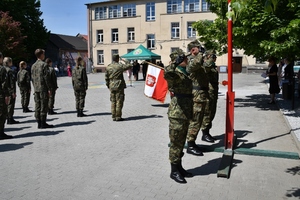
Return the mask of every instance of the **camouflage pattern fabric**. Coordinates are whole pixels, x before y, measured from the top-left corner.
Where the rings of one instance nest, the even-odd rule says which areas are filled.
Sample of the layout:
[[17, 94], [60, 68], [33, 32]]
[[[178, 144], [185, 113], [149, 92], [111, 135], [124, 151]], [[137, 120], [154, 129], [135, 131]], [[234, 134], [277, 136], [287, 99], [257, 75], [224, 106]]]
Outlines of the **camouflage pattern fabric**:
[[169, 159], [172, 164], [177, 164], [180, 162], [186, 138], [190, 120], [191, 120], [192, 116], [193, 101], [192, 98], [192, 82], [188, 76], [183, 72], [177, 68], [174, 64], [165, 67], [164, 77], [167, 81], [169, 90], [172, 96], [169, 106], [168, 110], [169, 128], [170, 148], [169, 149]]
[[189, 59], [189, 63], [187, 67], [187, 70], [190, 74], [190, 78], [192, 79], [193, 83], [193, 118], [190, 123], [188, 131], [187, 140], [189, 142], [195, 141], [197, 138], [199, 130], [200, 130], [203, 119], [204, 114], [206, 105], [208, 102], [208, 97], [209, 79], [206, 72], [204, 64], [204, 60], [203, 56], [200, 52], [197, 56], [190, 56]]
[[6, 69], [1, 65], [0, 66], [0, 133], [4, 132], [4, 128], [7, 115], [7, 106], [5, 102], [5, 97], [8, 97], [9, 95], [8, 89], [7, 86], [7, 81], [6, 77], [7, 73]]
[[57, 79], [55, 71], [53, 67], [49, 66], [50, 79], [51, 85], [54, 87], [51, 90], [51, 92], [49, 96], [49, 103], [48, 107], [49, 109], [53, 109], [54, 108], [55, 98], [56, 91], [58, 87], [57, 83]]
[[20, 90], [21, 98], [21, 103], [22, 107], [28, 107], [30, 100], [30, 96], [31, 84], [29, 72], [25, 69], [22, 69], [18, 72], [17, 77], [17, 82]]
[[124, 89], [126, 88], [126, 84], [124, 79], [123, 72], [131, 68], [132, 68], [132, 64], [129, 63], [129, 61], [125, 61], [125, 64], [120, 63], [113, 61], [112, 63], [108, 65], [106, 69], [105, 76], [106, 85], [110, 91], [111, 92], [110, 96], [112, 117], [113, 119], [122, 117], [122, 110], [125, 98]]
[[50, 82], [50, 76], [49, 69], [47, 65], [44, 61], [38, 59], [32, 66], [31, 70], [32, 80], [33, 85], [34, 89], [35, 110], [35, 117], [37, 120], [46, 121], [47, 114], [48, 110], [48, 104], [49, 98], [48, 91], [49, 91], [53, 88]]
[[74, 91], [75, 99], [75, 105], [77, 110], [83, 110], [83, 109], [85, 105], [86, 90], [88, 89], [88, 78], [86, 73], [86, 69], [83, 66], [79, 65], [78, 67], [74, 67], [72, 71], [72, 83]]
[[14, 114], [15, 103], [16, 99], [13, 96], [13, 94], [16, 94], [16, 79], [14, 71], [10, 68], [11, 67], [6, 66], [7, 75], [6, 80], [7, 78], [8, 92], [9, 90], [10, 99], [7, 106], [7, 116], [8, 118], [12, 118]]
[[219, 82], [218, 84], [219, 79], [219, 75], [215, 65], [211, 65], [213, 66], [207, 68], [207, 71], [209, 71], [209, 102], [206, 107], [202, 125], [201, 129], [205, 131], [209, 130], [212, 126], [212, 122], [215, 116], [216, 112], [217, 103], [218, 97], [218, 88]]

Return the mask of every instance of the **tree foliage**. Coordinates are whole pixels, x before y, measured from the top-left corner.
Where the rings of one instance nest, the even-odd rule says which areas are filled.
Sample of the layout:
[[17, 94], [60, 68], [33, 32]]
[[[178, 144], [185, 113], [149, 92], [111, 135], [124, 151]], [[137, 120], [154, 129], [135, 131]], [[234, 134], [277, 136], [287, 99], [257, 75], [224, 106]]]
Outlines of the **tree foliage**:
[[244, 49], [246, 55], [253, 55], [258, 58], [265, 58], [269, 56], [299, 58], [300, 54], [300, 0], [289, 0], [285, 1], [273, 0], [267, 0], [263, 1], [259, 0], [232, 0], [232, 12], [228, 12], [227, 0], [208, 0], [211, 4], [211, 11], [217, 15], [216, 20], [212, 23], [207, 23], [207, 21], [199, 21], [193, 24], [200, 36], [199, 40], [205, 43], [206, 48], [213, 48], [219, 52], [219, 54], [227, 53], [227, 20], [230, 15], [233, 19], [233, 44], [234, 48]]
[[26, 56], [25, 51], [25, 47], [23, 43], [23, 42], [26, 37], [22, 35], [22, 31], [20, 27], [20, 23], [16, 21], [14, 21], [8, 12], [0, 12], [0, 49], [2, 53], [6, 56], [7, 56], [11, 57], [15, 59], [19, 59], [25, 56]]
[[[35, 49], [40, 48], [45, 48], [47, 42], [49, 38], [49, 30], [48, 32], [44, 25], [43, 19], [41, 19], [42, 12], [39, 10], [41, 5], [39, 0], [0, 0], [0, 10], [4, 12], [8, 11], [10, 16], [12, 16], [13, 20], [20, 22], [20, 27], [22, 31], [22, 36], [27, 37], [23, 40], [25, 47], [24, 52], [27, 57], [22, 57], [22, 59], [29, 61], [35, 58], [34, 53]], [[13, 51], [7, 55], [8, 56], [13, 55]]]

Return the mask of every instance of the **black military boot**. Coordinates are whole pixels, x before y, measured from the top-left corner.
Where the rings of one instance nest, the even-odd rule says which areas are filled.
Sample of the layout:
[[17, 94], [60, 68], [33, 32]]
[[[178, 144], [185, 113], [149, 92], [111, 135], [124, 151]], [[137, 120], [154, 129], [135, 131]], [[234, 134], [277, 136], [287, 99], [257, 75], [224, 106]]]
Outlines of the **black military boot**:
[[25, 107], [25, 113], [32, 112], [34, 111], [31, 110], [27, 107]]
[[80, 117], [80, 110], [77, 109], [77, 117]]
[[179, 164], [172, 164], [171, 162], [171, 171], [170, 178], [179, 183], [187, 183], [187, 182], [181, 173], [180, 174], [178, 167], [179, 169]]
[[88, 116], [83, 113], [83, 110], [79, 110], [79, 117], [83, 117]]
[[13, 137], [13, 136], [5, 134], [3, 130], [1, 131], [0, 132], [0, 140], [8, 139], [12, 139]]
[[24, 113], [26, 113], [26, 107], [22, 106], [23, 112]]
[[[186, 171], [182, 166], [182, 160], [180, 160], [179, 164], [178, 165], [178, 169], [181, 174], [185, 177], [188, 178], [193, 177], [193, 174]], [[183, 157], [184, 153], [185, 152], [181, 152], [181, 158]]]
[[194, 141], [190, 141], [192, 142], [188, 142], [187, 153], [190, 154], [198, 156], [203, 156], [203, 154], [201, 150], [199, 148]]
[[41, 129], [49, 128], [53, 128], [55, 126], [47, 124], [46, 121], [41, 121]]
[[215, 141], [215, 139], [210, 135], [209, 130], [202, 130], [202, 141], [205, 141], [210, 143], [214, 143]]
[[14, 120], [14, 118], [12, 117], [7, 119], [7, 124], [17, 124], [21, 122]]
[[41, 129], [41, 121], [39, 120], [37, 120], [38, 125], [38, 129]]

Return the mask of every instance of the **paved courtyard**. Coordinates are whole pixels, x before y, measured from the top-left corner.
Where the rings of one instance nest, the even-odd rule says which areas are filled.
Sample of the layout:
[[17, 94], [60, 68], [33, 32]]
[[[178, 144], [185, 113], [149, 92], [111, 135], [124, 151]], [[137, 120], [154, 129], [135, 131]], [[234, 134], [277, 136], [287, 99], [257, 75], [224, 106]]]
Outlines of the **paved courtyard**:
[[[300, 159], [294, 159], [235, 154], [229, 179], [217, 177], [217, 171], [221, 161], [222, 153], [214, 151], [205, 153], [203, 157], [197, 157], [185, 154], [182, 165], [196, 176], [187, 180], [187, 184], [178, 184], [169, 178], [170, 168], [168, 157], [168, 127], [167, 108], [170, 100], [168, 96], [164, 105], [144, 96], [144, 81], [133, 82], [133, 86], [126, 89], [123, 116], [127, 121], [115, 122], [111, 119], [110, 109], [109, 92], [104, 83], [104, 73], [88, 74], [89, 82], [89, 89], [87, 93], [85, 112], [88, 116], [83, 118], [76, 117], [75, 103], [70, 77], [58, 77], [59, 88], [56, 97], [55, 110], [59, 114], [48, 116], [48, 123], [56, 125], [53, 129], [38, 129], [32, 113], [22, 113], [19, 91], [16, 105], [15, 118], [22, 123], [15, 125], [6, 125], [6, 133], [14, 136], [14, 139], [0, 141], [0, 175], [1, 179], [0, 198], [4, 200], [92, 200], [96, 199], [145, 200], [151, 199], [160, 200], [183, 199], [188, 200], [201, 199], [205, 200], [228, 199], [252, 200], [257, 199], [267, 200], [292, 199], [300, 199]], [[257, 74], [234, 74], [235, 106], [235, 120], [234, 124], [238, 148], [281, 152], [285, 154], [292, 153], [299, 153], [299, 141], [292, 136], [291, 130], [298, 131], [300, 127], [291, 127], [276, 104], [272, 105], [267, 104], [269, 99], [268, 88], [263, 79]], [[220, 86], [217, 114], [211, 132], [218, 140], [212, 147], [222, 147], [224, 143], [225, 119], [226, 87]], [[220, 74], [220, 80], [227, 80], [227, 74]], [[201, 141], [199, 136], [198, 145], [212, 145]], [[34, 103], [32, 95], [30, 106], [33, 110]]]

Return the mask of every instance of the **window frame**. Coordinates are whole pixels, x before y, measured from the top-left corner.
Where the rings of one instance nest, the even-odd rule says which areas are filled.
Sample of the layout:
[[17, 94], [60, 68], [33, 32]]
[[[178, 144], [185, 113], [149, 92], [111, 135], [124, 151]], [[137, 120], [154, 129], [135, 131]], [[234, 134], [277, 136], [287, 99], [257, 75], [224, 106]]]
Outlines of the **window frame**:
[[[167, 3], [167, 12], [168, 14], [177, 13], [182, 13], [182, 0], [168, 0]], [[176, 10], [174, 10], [174, 9], [176, 5]]]
[[108, 7], [108, 9], [109, 19], [114, 18], [120, 18], [121, 16], [121, 6], [119, 5], [112, 5]]
[[[180, 23], [178, 22], [171, 22], [171, 39], [179, 39], [180, 37]], [[175, 27], [174, 25], [179, 25]]]
[[[154, 21], [156, 19], [155, 12], [155, 2], [149, 2], [147, 3], [146, 4], [146, 21]], [[154, 14], [154, 15], [151, 14], [155, 13]], [[148, 10], [149, 8], [149, 12]]]
[[[103, 29], [99, 29], [101, 30], [97, 30], [97, 43], [103, 43], [104, 39], [104, 36]], [[103, 31], [102, 32], [102, 33], [99, 32]]]
[[[135, 28], [133, 27], [128, 27], [127, 30], [127, 37], [128, 35], [127, 40], [129, 42], [134, 42], [135, 40]], [[134, 30], [129, 30], [132, 29]]]
[[[111, 37], [112, 35], [111, 42], [114, 43], [118, 43], [119, 41], [119, 35], [118, 28], [115, 28], [111, 29]], [[116, 29], [116, 33], [115, 31]]]
[[[155, 34], [148, 34], [146, 35], [147, 41], [147, 48], [150, 49], [155, 49]], [[150, 39], [150, 36], [154, 36], [152, 37]]]
[[[136, 4], [132, 4], [134, 3], [130, 4], [124, 4], [122, 8], [123, 8], [122, 14], [123, 12], [123, 17], [135, 17], [136, 15]], [[131, 13], [129, 16], [128, 11], [129, 9], [131, 12]], [[126, 16], [124, 15], [126, 12], [127, 14]]]
[[104, 63], [104, 50], [97, 50], [97, 64], [99, 65], [103, 65]]
[[[188, 21], [187, 24], [187, 37], [190, 38], [195, 38], [197, 35], [197, 33], [196, 29], [192, 27], [192, 24], [196, 22], [194, 22]], [[195, 34], [193, 37], [193, 32]]]

